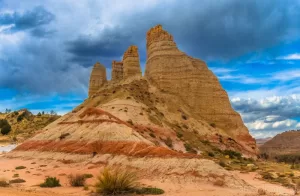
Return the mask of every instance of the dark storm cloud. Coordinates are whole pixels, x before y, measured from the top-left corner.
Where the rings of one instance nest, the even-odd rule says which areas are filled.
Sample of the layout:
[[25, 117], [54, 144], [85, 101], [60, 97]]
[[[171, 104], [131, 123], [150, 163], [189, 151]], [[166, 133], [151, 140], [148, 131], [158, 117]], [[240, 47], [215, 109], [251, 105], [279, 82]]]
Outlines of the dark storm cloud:
[[[101, 36], [94, 38], [80, 38], [69, 43], [68, 51], [73, 54], [75, 59], [93, 56], [101, 56], [114, 57], [123, 53], [125, 48], [130, 44], [134, 42], [139, 46], [140, 51], [141, 61], [145, 61], [146, 55], [145, 46], [146, 42], [145, 37], [148, 29], [157, 24], [162, 24], [164, 28], [174, 35], [175, 40], [180, 48], [189, 54], [205, 60], [227, 60], [252, 52], [267, 48], [275, 45], [287, 40], [287, 36], [291, 39], [295, 38], [294, 32], [300, 32], [300, 24], [297, 19], [300, 18], [300, 6], [299, 1], [278, 1], [268, 0], [264, 1], [252, 0], [245, 1], [235, 0], [214, 2], [206, 0], [203, 1], [193, 0], [169, 4], [167, 3], [162, 3], [155, 7], [150, 9], [128, 14], [122, 14], [119, 21], [118, 28], [108, 29], [106, 36]], [[111, 40], [106, 38], [114, 38]]]
[[[0, 25], [11, 25], [13, 26], [6, 30], [7, 33], [15, 32], [24, 30], [31, 29], [42, 26], [43, 25], [49, 24], [50, 22], [54, 20], [55, 16], [44, 8], [40, 6], [39, 7], [35, 7], [33, 10], [27, 11], [23, 13], [16, 12], [10, 13], [5, 13], [0, 15]], [[38, 34], [41, 35], [41, 34], [42, 33]]]
[[[12, 33], [18, 31], [27, 31], [31, 36], [22, 41], [14, 48], [8, 47], [1, 55], [5, 57], [0, 63], [0, 70], [8, 73], [0, 75], [0, 87], [14, 88], [21, 91], [28, 90], [34, 93], [47, 92], [59, 92], [79, 88], [87, 88], [89, 68], [98, 60], [109, 68], [112, 60], [119, 60], [129, 45], [133, 44], [139, 46], [140, 59], [143, 66], [146, 59], [146, 33], [148, 29], [157, 24], [162, 24], [166, 30], [173, 34], [179, 48], [191, 55], [201, 58], [214, 60], [229, 59], [251, 52], [272, 46], [286, 40], [286, 36], [293, 32], [299, 32], [300, 25], [298, 21], [300, 6], [299, 1], [275, 1], [271, 0], [259, 1], [250, 0], [244, 1], [236, 0], [215, 2], [210, 0], [192, 0], [188, 1], [161, 2], [146, 9], [136, 9], [135, 11], [125, 12], [115, 14], [112, 21], [103, 21], [110, 24], [109, 27], [100, 28], [99, 32], [89, 35], [85, 27], [104, 24], [98, 23], [88, 25], [80, 24], [74, 19], [84, 17], [89, 24], [89, 13], [96, 12], [111, 12], [94, 6], [83, 16], [69, 8], [79, 9], [75, 6], [69, 5], [56, 13], [54, 9], [49, 12], [50, 7], [37, 7], [29, 11], [0, 14], [0, 25], [13, 25], [9, 30], [5, 29], [5, 33]], [[44, 27], [50, 23], [55, 29], [56, 34]], [[51, 40], [43, 39], [35, 39], [42, 37], [49, 38], [51, 35]], [[77, 29], [67, 30], [75, 25]], [[277, 106], [272, 106], [275, 110], [279, 110]], [[74, 18], [70, 24], [70, 17]], [[56, 18], [55, 22], [51, 22]]]

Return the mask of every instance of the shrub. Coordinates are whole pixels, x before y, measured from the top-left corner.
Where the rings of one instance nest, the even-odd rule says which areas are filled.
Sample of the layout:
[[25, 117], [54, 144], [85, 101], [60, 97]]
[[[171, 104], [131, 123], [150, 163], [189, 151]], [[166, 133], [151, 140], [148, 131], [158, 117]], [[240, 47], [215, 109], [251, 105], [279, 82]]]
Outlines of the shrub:
[[153, 133], [149, 133], [149, 134], [152, 138], [156, 138], [156, 137]]
[[27, 182], [23, 179], [18, 178], [16, 179], [10, 180], [9, 182], [10, 184], [17, 183], [22, 183]]
[[61, 134], [59, 138], [61, 140], [65, 139], [66, 137], [70, 135], [70, 133], [63, 133], [65, 134]]
[[225, 181], [222, 179], [217, 179], [213, 184], [216, 186], [221, 186], [221, 187], [225, 185]]
[[85, 182], [86, 179], [84, 175], [77, 174], [74, 176], [75, 175], [70, 175], [68, 176], [70, 185], [74, 187], [77, 187], [84, 186]]
[[224, 161], [220, 161], [219, 164], [220, 166], [225, 167], [226, 167], [226, 163]]
[[1, 178], [0, 181], [0, 187], [8, 187], [9, 185], [9, 184], [5, 179]]
[[86, 173], [88, 174], [83, 174], [83, 176], [87, 179], [88, 178], [92, 178], [94, 176], [91, 174]]
[[214, 157], [215, 156], [213, 152], [208, 152], [208, 154], [210, 157]]
[[242, 157], [241, 153], [230, 150], [224, 150], [223, 153], [224, 155], [228, 155], [231, 159], [236, 158], [240, 159]]
[[55, 177], [47, 177], [44, 182], [45, 183], [40, 184], [40, 187], [59, 187], [61, 186], [59, 181], [60, 180]]
[[169, 136], [165, 141], [164, 141], [167, 146], [171, 148], [173, 147], [173, 142]]
[[15, 174], [14, 173], [13, 178], [15, 178], [19, 177], [19, 174]]
[[7, 135], [11, 130], [11, 126], [8, 124], [6, 125], [5, 125], [1, 128], [1, 132], [3, 135]]
[[120, 194], [132, 192], [136, 187], [138, 178], [137, 179], [136, 173], [132, 172], [131, 171], [118, 168], [116, 169], [108, 168], [104, 168], [104, 169], [101, 174], [97, 177], [97, 183], [95, 184], [96, 190], [97, 193], [101, 193], [109, 195], [116, 194]]
[[176, 134], [178, 138], [182, 138], [183, 136], [183, 134], [178, 132], [177, 134]]
[[216, 127], [216, 124], [214, 123], [210, 123], [210, 126], [214, 128]]
[[259, 189], [258, 190], [258, 195], [266, 195], [267, 194], [265, 190], [261, 188]]
[[126, 123], [130, 123], [128, 124], [133, 125], [133, 121], [130, 119], [126, 121], [128, 122]]
[[273, 175], [271, 173], [267, 172], [264, 172], [260, 175], [262, 175], [263, 179], [272, 179], [270, 180], [274, 179]]
[[157, 195], [164, 194], [164, 190], [158, 188], [146, 187], [147, 188], [136, 189], [136, 194], [144, 194]]
[[19, 170], [27, 168], [24, 166], [18, 166], [14, 169]]

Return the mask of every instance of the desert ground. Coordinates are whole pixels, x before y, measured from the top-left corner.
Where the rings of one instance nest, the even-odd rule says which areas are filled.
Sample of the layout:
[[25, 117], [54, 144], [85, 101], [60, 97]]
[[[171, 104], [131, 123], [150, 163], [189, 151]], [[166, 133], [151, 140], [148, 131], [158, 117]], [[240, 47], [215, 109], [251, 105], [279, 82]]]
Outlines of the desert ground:
[[[100, 163], [94, 163], [91, 161], [87, 161], [83, 163], [73, 163], [54, 160], [41, 159], [29, 158], [31, 159], [17, 158], [12, 159], [5, 157], [3, 153], [0, 157], [0, 176], [5, 179], [12, 180], [14, 175], [18, 174], [19, 178], [26, 180], [26, 183], [14, 184], [7, 188], [1, 188], [0, 195], [6, 196], [42, 196], [55, 195], [59, 196], [66, 195], [74, 196], [91, 195], [94, 189], [93, 184], [95, 183], [96, 177], [100, 172], [104, 165]], [[175, 178], [150, 179], [142, 175], [140, 177], [140, 183], [144, 186], [158, 187], [165, 191], [164, 195], [173, 196], [197, 196], [201, 195], [210, 196], [250, 196], [258, 195], [257, 189], [262, 189], [268, 192], [268, 195], [293, 195], [294, 191], [278, 185], [269, 183], [258, 179], [259, 174], [255, 172], [245, 173], [241, 173], [238, 171], [231, 171], [237, 176], [248, 183], [253, 189], [248, 187], [243, 190], [229, 187], [221, 187], [203, 182], [193, 182], [188, 179], [186, 180], [184, 176]], [[90, 189], [84, 191], [83, 187], [77, 188], [71, 187], [68, 182], [68, 174], [93, 174], [92, 178], [87, 179], [86, 183]], [[62, 186], [57, 188], [42, 188], [38, 186], [48, 176], [55, 176], [59, 178]], [[15, 169], [19, 166], [24, 166], [26, 169]]]

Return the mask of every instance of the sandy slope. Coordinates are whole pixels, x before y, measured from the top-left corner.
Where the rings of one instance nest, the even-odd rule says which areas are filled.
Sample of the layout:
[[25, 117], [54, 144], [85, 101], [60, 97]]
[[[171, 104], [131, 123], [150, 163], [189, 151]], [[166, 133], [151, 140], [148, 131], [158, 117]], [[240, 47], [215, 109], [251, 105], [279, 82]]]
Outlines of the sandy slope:
[[[1, 188], [0, 195], [7, 196], [5, 195], [14, 196], [38, 196], [55, 195], [59, 196], [66, 195], [72, 195], [76, 196], [83, 195], [88, 195], [91, 191], [85, 191], [81, 188], [73, 188], [68, 184], [67, 175], [79, 173], [90, 173], [96, 176], [103, 166], [103, 164], [77, 163], [65, 164], [61, 162], [53, 160], [42, 160], [32, 159], [28, 160], [15, 158], [16, 159], [11, 159], [0, 157], [0, 176], [10, 180], [14, 174], [18, 173], [21, 178], [26, 180], [26, 183], [17, 185], [13, 185], [9, 188]], [[216, 196], [220, 195], [225, 196], [233, 196], [238, 195], [243, 196], [248, 195], [257, 195], [257, 188], [262, 188], [270, 192], [274, 192], [280, 195], [292, 195], [293, 191], [280, 186], [261, 181], [255, 178], [256, 173], [242, 174], [238, 172], [232, 172], [235, 176], [239, 177], [254, 187], [252, 188], [247, 187], [243, 188], [220, 187], [212, 185], [211, 183], [195, 181], [189, 179], [187, 180], [185, 176], [178, 176], [175, 178], [170, 178], [166, 175], [164, 178], [154, 179], [145, 178], [145, 176], [141, 176], [141, 183], [146, 186], [149, 185], [158, 187], [164, 189], [166, 193], [163, 195], [176, 196], [197, 196], [201, 195], [210, 196]], [[56, 176], [61, 180], [62, 187], [50, 189], [44, 189], [37, 186], [36, 185], [42, 182], [45, 176]], [[95, 178], [90, 178], [87, 182], [91, 189], [93, 189], [92, 185], [94, 184]], [[15, 166], [26, 166], [26, 169], [20, 170], [15, 170]]]

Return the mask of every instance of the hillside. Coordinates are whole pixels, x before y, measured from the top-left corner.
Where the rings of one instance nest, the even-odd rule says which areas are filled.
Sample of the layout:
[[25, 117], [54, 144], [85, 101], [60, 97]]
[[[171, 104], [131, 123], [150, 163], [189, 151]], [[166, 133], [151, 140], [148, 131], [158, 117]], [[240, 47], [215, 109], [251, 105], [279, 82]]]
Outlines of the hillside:
[[31, 137], [46, 126], [52, 122], [58, 119], [60, 116], [57, 115], [43, 114], [34, 115], [29, 111], [25, 109], [21, 110], [7, 113], [0, 113], [0, 120], [6, 119], [9, 124], [11, 127], [11, 131], [7, 134], [9, 135], [4, 135], [0, 134], [0, 143], [7, 143], [13, 141], [17, 141], [21, 142]]
[[264, 145], [260, 146], [260, 149], [261, 153], [265, 153], [271, 156], [281, 155], [290, 154], [299, 154], [300, 152], [300, 133], [299, 129], [298, 131], [293, 130], [291, 131], [287, 131], [279, 134], [274, 137], [270, 140], [265, 143]]

